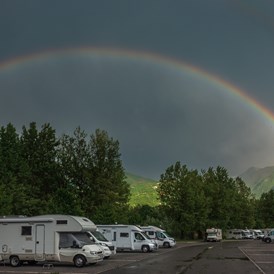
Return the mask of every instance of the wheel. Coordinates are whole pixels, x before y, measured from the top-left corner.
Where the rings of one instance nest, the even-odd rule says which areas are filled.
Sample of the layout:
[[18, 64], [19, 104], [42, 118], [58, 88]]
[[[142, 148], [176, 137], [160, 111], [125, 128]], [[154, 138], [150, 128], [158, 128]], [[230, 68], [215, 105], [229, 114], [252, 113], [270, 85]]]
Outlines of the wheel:
[[142, 246], [142, 252], [145, 253], [149, 252], [150, 249], [149, 248], [147, 245], [143, 245], [145, 246]]
[[166, 242], [164, 242], [163, 246], [167, 248], [171, 247], [170, 246], [170, 243]]
[[265, 241], [267, 243], [271, 243], [271, 239], [270, 238], [266, 238]]
[[75, 256], [73, 262], [74, 260], [74, 265], [77, 267], [81, 267], [85, 266], [86, 262], [86, 258], [82, 255], [77, 255]]
[[11, 256], [10, 259], [10, 263], [12, 267], [17, 267], [21, 265], [21, 262], [18, 256]]

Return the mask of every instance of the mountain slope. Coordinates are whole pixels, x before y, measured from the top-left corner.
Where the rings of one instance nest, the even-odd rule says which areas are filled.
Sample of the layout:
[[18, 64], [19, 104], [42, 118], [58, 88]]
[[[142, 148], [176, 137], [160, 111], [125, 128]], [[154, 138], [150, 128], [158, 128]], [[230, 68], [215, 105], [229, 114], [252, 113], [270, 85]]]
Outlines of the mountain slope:
[[256, 168], [254, 167], [250, 168], [245, 172], [239, 176], [239, 177], [251, 188], [252, 194], [253, 192], [258, 199], [260, 197], [262, 193], [268, 192], [270, 190], [274, 187], [274, 166], [268, 166], [270, 167], [260, 168]]
[[126, 173], [126, 180], [130, 185], [131, 196], [130, 200], [130, 204], [131, 206], [142, 205], [147, 205], [154, 206], [159, 205], [159, 202], [157, 198], [157, 190], [156, 192], [158, 182], [154, 180], [135, 175], [130, 173]]

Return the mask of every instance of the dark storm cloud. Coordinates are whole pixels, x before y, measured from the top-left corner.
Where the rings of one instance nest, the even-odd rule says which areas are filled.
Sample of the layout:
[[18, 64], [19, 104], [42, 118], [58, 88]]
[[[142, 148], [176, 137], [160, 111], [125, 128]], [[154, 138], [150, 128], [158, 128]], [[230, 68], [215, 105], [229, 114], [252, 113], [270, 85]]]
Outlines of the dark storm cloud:
[[[1, 115], [1, 125], [11, 122], [19, 128], [33, 120], [41, 124], [49, 121], [59, 133], [66, 132], [71, 132], [78, 126], [91, 133], [97, 128], [105, 129], [120, 142], [123, 160], [127, 169], [156, 178], [164, 171], [166, 167], [178, 160], [183, 162], [194, 168], [206, 168], [210, 166], [223, 165], [234, 171], [246, 165], [242, 162], [248, 155], [258, 157], [257, 147], [263, 143], [271, 146], [270, 135], [260, 135], [257, 131], [261, 132], [266, 131], [255, 113], [236, 97], [230, 96], [229, 91], [192, 74], [174, 70], [151, 63], [150, 65], [141, 61], [135, 62], [125, 59], [118, 60], [107, 57], [86, 58], [89, 56], [72, 56], [65, 57], [52, 57], [20, 68], [2, 72], [0, 76], [0, 88], [5, 99], [0, 103]], [[14, 98], [20, 94], [20, 100]], [[259, 149], [265, 152], [264, 147]], [[6, 100], [11, 103], [6, 105]]]
[[[225, 165], [234, 175], [240, 173], [252, 165], [261, 166], [273, 164], [273, 126], [236, 96], [231, 96], [230, 92], [197, 76], [149, 63], [92, 56], [53, 56], [35, 63], [27, 63], [9, 70], [0, 70], [0, 121], [3, 126], [10, 121], [19, 128], [33, 120], [39, 123], [50, 122], [60, 134], [64, 132], [71, 132], [78, 126], [91, 133], [97, 128], [106, 129], [110, 135], [119, 140], [124, 164], [128, 170], [142, 175], [157, 178], [171, 164], [178, 160], [194, 168], [206, 168], [217, 165]], [[203, 68], [246, 90], [259, 101], [274, 109], [273, 99], [274, 34], [271, 23], [274, 12], [273, 2], [263, 3], [254, 0], [232, 1], [213, 0], [209, 1], [119, 1], [80, 1], [0, 0], [0, 67], [2, 61], [50, 49], [82, 46], [126, 48], [159, 53]], [[263, 14], [267, 14], [267, 20], [263, 20]]]

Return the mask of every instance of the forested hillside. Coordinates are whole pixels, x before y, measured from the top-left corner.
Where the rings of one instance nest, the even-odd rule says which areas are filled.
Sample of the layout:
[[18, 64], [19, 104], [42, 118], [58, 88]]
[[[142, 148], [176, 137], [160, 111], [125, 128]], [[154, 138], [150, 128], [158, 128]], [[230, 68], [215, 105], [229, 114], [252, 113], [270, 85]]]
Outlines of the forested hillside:
[[129, 183], [130, 187], [131, 196], [130, 197], [130, 204], [131, 206], [142, 205], [147, 205], [154, 206], [159, 205], [160, 202], [158, 198], [157, 190], [158, 182], [154, 180], [146, 178], [136, 175], [130, 173], [126, 173], [126, 181]]
[[12, 124], [0, 128], [0, 215], [21, 215], [32, 216], [44, 214], [63, 214], [83, 216], [88, 217], [97, 224], [110, 224], [117, 223], [161, 226], [179, 238], [190, 238], [194, 235], [202, 235], [207, 227], [219, 227], [223, 229], [235, 228], [274, 227], [274, 190], [263, 193], [259, 199], [254, 199], [250, 189], [241, 178], [230, 177], [226, 169], [219, 166], [215, 169], [211, 168], [201, 171], [190, 169], [178, 162], [166, 168], [158, 182], [126, 173], [120, 158], [119, 142], [110, 137], [106, 131], [98, 129], [93, 134], [89, 134], [77, 127], [72, 135], [65, 134], [60, 137], [56, 136], [55, 130], [48, 124], [44, 124], [39, 130], [34, 122], [27, 127], [23, 125], [22, 132], [18, 133]]
[[270, 166], [268, 167], [260, 168], [256, 168], [254, 167], [250, 168], [238, 177], [241, 177], [246, 184], [250, 187], [253, 194], [258, 198], [264, 193], [268, 192], [269, 190], [273, 189], [274, 185], [274, 166]]

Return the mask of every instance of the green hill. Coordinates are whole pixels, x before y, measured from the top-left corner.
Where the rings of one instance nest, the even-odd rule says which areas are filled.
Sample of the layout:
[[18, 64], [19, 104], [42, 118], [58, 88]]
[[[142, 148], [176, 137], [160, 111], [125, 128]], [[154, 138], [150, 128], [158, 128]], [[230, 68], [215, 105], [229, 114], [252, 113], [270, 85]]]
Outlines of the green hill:
[[130, 185], [131, 194], [130, 203], [131, 206], [135, 206], [139, 204], [142, 205], [147, 205], [154, 206], [159, 205], [159, 202], [157, 198], [157, 192], [156, 190], [158, 182], [154, 180], [135, 175], [134, 175], [130, 173], [126, 173], [126, 180]]
[[[126, 173], [126, 180], [130, 185], [131, 194], [130, 203], [131, 206], [142, 205], [147, 205], [154, 206], [159, 205], [159, 201], [157, 197], [157, 190], [158, 181], [153, 180], [129, 173]], [[251, 190], [254, 195], [258, 198], [262, 195], [260, 194], [267, 192], [273, 188], [274, 188], [274, 165], [269, 167], [261, 168], [257, 168], [253, 167], [249, 169], [240, 175], [239, 175]]]
[[255, 167], [250, 168], [245, 172], [238, 177], [241, 177], [246, 184], [251, 188], [252, 194], [253, 192], [258, 199], [260, 197], [262, 193], [268, 192], [270, 190], [274, 187], [274, 166], [269, 166], [271, 167], [259, 168], [253, 168]]

